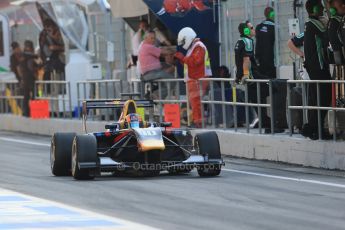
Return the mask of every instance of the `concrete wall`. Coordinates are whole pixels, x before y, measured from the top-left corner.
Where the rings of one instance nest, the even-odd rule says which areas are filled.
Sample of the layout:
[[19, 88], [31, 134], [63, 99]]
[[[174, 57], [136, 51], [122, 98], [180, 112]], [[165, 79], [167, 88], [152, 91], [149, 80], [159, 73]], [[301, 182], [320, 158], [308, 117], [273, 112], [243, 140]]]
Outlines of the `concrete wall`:
[[314, 141], [304, 138], [300, 138], [290, 137], [286, 135], [262, 135], [237, 133], [229, 131], [217, 131], [221, 145], [221, 149], [222, 153], [228, 153], [233, 156], [242, 157], [250, 159], [255, 159], [282, 162], [320, 168], [333, 169], [345, 169], [345, 142], [323, 141]]
[[[36, 120], [20, 116], [0, 114], [0, 130], [21, 132], [34, 134], [45, 135], [51, 135], [56, 132], [69, 132], [84, 133], [81, 120], [54, 119], [40, 119]], [[104, 130], [106, 122], [100, 122], [88, 121], [87, 128], [89, 132], [94, 132]]]
[[[252, 159], [275, 161], [301, 165], [319, 168], [345, 170], [345, 142], [323, 141], [313, 141], [303, 138], [290, 137], [287, 135], [264, 135], [237, 133], [230, 131], [216, 130], [218, 135], [221, 146], [221, 152], [226, 155]], [[35, 134], [46, 135], [51, 135], [55, 132], [72, 132], [83, 133], [82, 124], [80, 120], [66, 120], [60, 119], [38, 120], [34, 120], [27, 118], [11, 115], [6, 115], [0, 114], [0, 130], [11, 131], [16, 131]], [[104, 126], [107, 122], [96, 122], [88, 121], [88, 132], [104, 130]], [[203, 132], [206, 130], [197, 130], [192, 133]]]

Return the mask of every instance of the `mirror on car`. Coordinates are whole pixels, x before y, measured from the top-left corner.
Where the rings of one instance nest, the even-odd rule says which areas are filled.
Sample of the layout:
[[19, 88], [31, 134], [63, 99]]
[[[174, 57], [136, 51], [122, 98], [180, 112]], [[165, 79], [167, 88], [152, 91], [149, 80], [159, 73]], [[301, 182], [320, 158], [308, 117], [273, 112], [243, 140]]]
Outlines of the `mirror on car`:
[[114, 130], [114, 129], [118, 129], [119, 127], [119, 123], [109, 123], [111, 124], [106, 124], [105, 127], [105, 129]]
[[172, 122], [161, 122], [160, 125], [160, 127], [171, 127], [172, 126]]

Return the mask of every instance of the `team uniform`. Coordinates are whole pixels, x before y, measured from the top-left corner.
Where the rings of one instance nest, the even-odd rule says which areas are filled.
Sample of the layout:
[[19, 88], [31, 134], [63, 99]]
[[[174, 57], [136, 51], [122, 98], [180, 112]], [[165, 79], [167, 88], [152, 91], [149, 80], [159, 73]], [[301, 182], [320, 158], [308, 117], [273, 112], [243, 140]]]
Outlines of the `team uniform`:
[[[339, 33], [339, 37], [342, 43], [343, 44], [345, 44], [345, 16], [343, 16], [340, 23], [338, 33]], [[342, 53], [345, 58], [345, 52], [344, 45], [342, 48]]]
[[[212, 76], [210, 61], [208, 54], [207, 48], [199, 39], [195, 39], [195, 40], [191, 46], [188, 50], [186, 56], [181, 60], [185, 66], [185, 75], [189, 97], [190, 105], [191, 103], [193, 121], [195, 125], [200, 127], [202, 122], [201, 109], [200, 86], [198, 79]], [[208, 85], [206, 82], [203, 82], [202, 87], [203, 92], [205, 92]]]
[[255, 55], [260, 73], [264, 75], [268, 78], [276, 78], [276, 70], [274, 58], [274, 54], [275, 32], [275, 24], [273, 20], [268, 19], [260, 23], [256, 28], [256, 46]]
[[[256, 62], [254, 55], [254, 43], [252, 39], [246, 36], [242, 35], [237, 42], [235, 46], [235, 54], [236, 70], [237, 68], [236, 74], [236, 78], [239, 82], [243, 76], [249, 74], [249, 78], [260, 79], [264, 79], [267, 77], [260, 74]], [[257, 103], [257, 83], [248, 83], [248, 96], [249, 100], [253, 103]], [[264, 103], [266, 98], [269, 94], [269, 89], [267, 84], [262, 83], [260, 84], [261, 98], [260, 97], [261, 103]], [[247, 56], [250, 60], [250, 66], [249, 70], [243, 70], [243, 59]], [[269, 119], [266, 115], [266, 111], [267, 110], [263, 109], [263, 125], [268, 127], [269, 123]], [[256, 107], [254, 109], [258, 110]]]
[[330, 60], [332, 64], [341, 64], [345, 61], [344, 60], [342, 53], [342, 48], [343, 44], [342, 44], [339, 32], [339, 28], [342, 20], [341, 16], [337, 15], [333, 16], [332, 16], [329, 22], [328, 27], [328, 35], [332, 50], [332, 51], [329, 56]]
[[[331, 80], [329, 65], [326, 54], [328, 45], [328, 41], [326, 28], [322, 22], [315, 17], [310, 17], [305, 25], [304, 40], [305, 62], [305, 67], [311, 80]], [[330, 84], [320, 84], [320, 95], [322, 95], [320, 98], [320, 106], [324, 106], [326, 107], [330, 105], [332, 92]], [[316, 84], [309, 84], [309, 106], [317, 106], [317, 88]], [[308, 112], [309, 116], [309, 120], [308, 120], [311, 132], [315, 134], [317, 131], [318, 124], [316, 112], [311, 110]], [[321, 113], [321, 118], [322, 122], [323, 122], [327, 112], [323, 110]]]

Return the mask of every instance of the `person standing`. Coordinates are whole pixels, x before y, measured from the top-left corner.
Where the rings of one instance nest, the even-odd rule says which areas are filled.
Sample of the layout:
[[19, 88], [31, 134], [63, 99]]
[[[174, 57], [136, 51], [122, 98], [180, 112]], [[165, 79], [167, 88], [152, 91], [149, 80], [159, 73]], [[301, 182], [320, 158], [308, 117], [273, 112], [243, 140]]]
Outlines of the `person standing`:
[[343, 45], [340, 36], [339, 30], [342, 18], [342, 15], [344, 15], [344, 7], [342, 3], [342, 0], [329, 0], [328, 2], [329, 6], [330, 18], [328, 25], [328, 35], [331, 46], [333, 53], [333, 58], [331, 55], [330, 59], [333, 60], [332, 64], [336, 64], [339, 65], [344, 64], [344, 59], [342, 53], [342, 49]]
[[[64, 56], [65, 49], [64, 42], [62, 38], [61, 32], [60, 32], [58, 27], [55, 22], [49, 19], [46, 19], [43, 24], [44, 28], [40, 33], [39, 38], [40, 56], [43, 62], [45, 74], [44, 72], [44, 80], [65, 80], [65, 54]], [[53, 76], [58, 75], [60, 76]]]
[[[323, 14], [324, 8], [320, 0], [307, 0], [305, 5], [309, 18], [305, 24], [304, 39], [305, 67], [311, 80], [331, 80], [330, 71], [326, 53], [329, 42], [327, 36], [327, 31], [326, 27], [319, 19]], [[316, 111], [310, 110], [308, 113], [308, 123], [303, 126], [302, 134], [312, 139], [318, 139], [318, 117]], [[320, 107], [328, 107], [331, 102], [332, 90], [330, 84], [320, 84]], [[317, 106], [317, 84], [309, 84], [308, 103], [309, 106]], [[327, 112], [327, 110], [321, 110], [321, 121], [322, 125]], [[325, 131], [323, 137], [329, 136]]]
[[23, 116], [29, 117], [30, 115], [29, 103], [31, 99], [33, 99], [35, 95], [34, 94], [35, 83], [36, 77], [37, 65], [35, 61], [37, 57], [34, 52], [34, 45], [32, 41], [28, 40], [27, 39], [24, 43], [23, 55], [23, 59], [20, 66], [21, 71], [23, 74], [23, 89], [24, 93], [23, 106]]
[[18, 81], [19, 89], [20, 93], [22, 91], [23, 83], [23, 79], [22, 73], [20, 70], [20, 64], [23, 59], [23, 55], [22, 51], [18, 42], [12, 42], [11, 46], [12, 50], [12, 53], [10, 57], [10, 68], [13, 73], [14, 73], [17, 80]]
[[260, 73], [266, 76], [271, 79], [276, 78], [276, 70], [274, 57], [275, 31], [275, 25], [274, 21], [275, 15], [274, 9], [271, 7], [265, 7], [264, 14], [266, 19], [257, 26], [255, 31], [256, 33], [256, 46], [255, 55]]
[[[342, 18], [340, 23], [339, 32], [340, 39], [343, 45], [344, 43], [345, 45], [345, 0], [341, 0], [339, 1], [335, 1], [340, 4], [336, 4], [334, 7], [336, 9], [337, 13], [337, 14], [342, 15]], [[343, 55], [345, 58], [345, 49], [343, 49]]]
[[[249, 21], [245, 21], [240, 23], [238, 27], [240, 37], [235, 46], [235, 51], [236, 75], [236, 82], [243, 84], [248, 84], [248, 98], [251, 103], [258, 103], [257, 96], [257, 84], [252, 82], [248, 83], [246, 81], [246, 79], [266, 79], [267, 77], [259, 72], [255, 57], [254, 56], [254, 42], [252, 38], [255, 36], [255, 31], [253, 25]], [[269, 86], [265, 83], [260, 83], [260, 102], [265, 103], [266, 99], [269, 94]], [[270, 119], [267, 115], [267, 110], [262, 108], [262, 126], [268, 129], [264, 132], [269, 132], [270, 123]], [[255, 118], [250, 126], [251, 127], [257, 127], [259, 120]], [[275, 132], [280, 132], [281, 130], [275, 128]], [[254, 107], [257, 113], [258, 115], [258, 108]]]
[[[185, 27], [179, 31], [177, 40], [179, 46], [182, 46], [183, 49], [187, 51], [186, 56], [180, 52], [176, 52], [175, 56], [185, 67], [185, 75], [190, 104], [191, 104], [193, 121], [195, 128], [201, 128], [202, 124], [201, 107], [200, 88], [200, 84], [199, 79], [208, 77], [212, 76], [211, 66], [207, 48], [202, 41], [198, 38], [196, 33], [193, 29], [189, 27]], [[205, 92], [208, 85], [203, 81], [202, 88], [203, 92]]]
[[150, 27], [149, 26], [148, 22], [146, 19], [142, 19], [139, 24], [139, 27], [137, 31], [132, 38], [131, 43], [132, 41], [132, 50], [131, 63], [128, 65], [131, 66], [131, 65], [135, 66], [137, 65], [139, 49], [142, 42], [145, 38], [146, 32], [148, 32]]

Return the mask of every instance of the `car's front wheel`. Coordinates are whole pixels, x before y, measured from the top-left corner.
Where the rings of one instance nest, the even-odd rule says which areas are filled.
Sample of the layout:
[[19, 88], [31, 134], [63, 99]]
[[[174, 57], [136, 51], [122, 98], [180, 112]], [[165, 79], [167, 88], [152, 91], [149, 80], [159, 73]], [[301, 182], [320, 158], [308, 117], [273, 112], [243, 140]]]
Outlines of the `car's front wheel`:
[[[219, 160], [221, 159], [221, 155], [219, 141], [216, 132], [204, 132], [206, 133], [202, 133], [196, 134], [194, 141], [194, 146], [199, 155], [206, 156], [209, 158], [207, 159]], [[207, 165], [202, 165], [197, 168], [197, 169], [199, 176], [204, 177], [210, 177], [219, 175], [221, 171], [221, 165], [219, 164], [205, 164]]]

